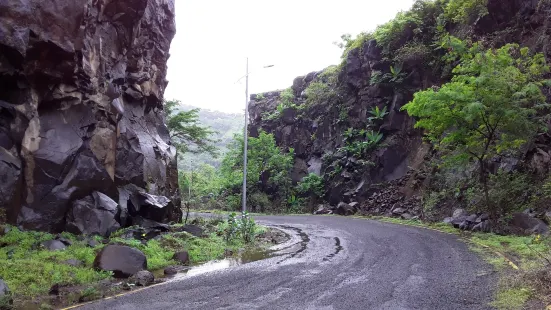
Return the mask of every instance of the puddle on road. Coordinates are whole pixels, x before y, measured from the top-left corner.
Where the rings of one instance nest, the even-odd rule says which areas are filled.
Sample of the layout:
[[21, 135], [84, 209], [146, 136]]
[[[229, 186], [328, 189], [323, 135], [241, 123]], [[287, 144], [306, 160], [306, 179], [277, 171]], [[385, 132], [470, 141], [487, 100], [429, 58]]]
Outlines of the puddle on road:
[[245, 251], [241, 253], [236, 257], [225, 258], [225, 259], [211, 261], [200, 265], [190, 267], [182, 270], [177, 274], [170, 276], [165, 276], [162, 270], [155, 272], [155, 278], [163, 279], [167, 282], [180, 280], [187, 277], [201, 274], [213, 271], [221, 270], [268, 258], [279, 256], [276, 250], [268, 250], [258, 251], [251, 250], [249, 251]]

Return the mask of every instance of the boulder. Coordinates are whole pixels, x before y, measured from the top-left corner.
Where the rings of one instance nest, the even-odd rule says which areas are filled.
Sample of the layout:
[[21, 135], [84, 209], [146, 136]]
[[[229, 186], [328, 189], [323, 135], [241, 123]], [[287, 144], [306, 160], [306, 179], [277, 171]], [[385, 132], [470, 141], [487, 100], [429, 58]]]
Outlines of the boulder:
[[94, 268], [100, 270], [113, 271], [116, 278], [126, 278], [135, 274], [139, 271], [147, 269], [147, 258], [141, 251], [127, 246], [119, 245], [107, 245], [97, 254], [93, 264]]
[[136, 273], [129, 278], [129, 282], [134, 284], [138, 286], [148, 286], [154, 283], [154, 275], [149, 271], [145, 270], [141, 270]]
[[340, 202], [338, 205], [336, 210], [335, 211], [336, 214], [345, 216], [352, 215], [356, 213], [356, 209], [344, 202]]
[[186, 265], [190, 264], [189, 263], [189, 255], [187, 251], [181, 251], [175, 253], [172, 258], [174, 260], [181, 264]]
[[477, 219], [479, 217], [475, 214], [472, 214], [468, 216], [466, 216], [468, 217], [464, 220], [470, 223], [474, 223]]
[[119, 189], [119, 203], [121, 207], [121, 212], [120, 219], [122, 225], [125, 225], [129, 217], [138, 224], [157, 226], [160, 226], [156, 223], [180, 222], [182, 217], [182, 210], [175, 205], [171, 200], [164, 196], [159, 196], [150, 194], [140, 187], [131, 184]]
[[7, 284], [0, 277], [0, 309], [11, 309], [11, 306], [13, 303], [12, 295]]
[[76, 234], [83, 234], [90, 235], [94, 234], [107, 237], [113, 232], [120, 228], [120, 225], [116, 219], [120, 211], [116, 202], [103, 193], [97, 192], [93, 192], [92, 194], [82, 199], [73, 202], [72, 207], [68, 213], [66, 227], [67, 231]]
[[66, 249], [66, 245], [62, 242], [58, 240], [49, 240], [41, 243], [41, 245], [45, 248], [50, 251], [55, 251], [64, 250]]
[[509, 224], [513, 231], [519, 234], [529, 235], [532, 234], [547, 234], [549, 231], [549, 227], [541, 220], [533, 217], [528, 213], [514, 213], [512, 219]]
[[455, 209], [453, 213], [452, 218], [457, 218], [465, 216], [465, 217], [469, 215], [468, 214], [464, 209], [457, 208], [459, 209]]

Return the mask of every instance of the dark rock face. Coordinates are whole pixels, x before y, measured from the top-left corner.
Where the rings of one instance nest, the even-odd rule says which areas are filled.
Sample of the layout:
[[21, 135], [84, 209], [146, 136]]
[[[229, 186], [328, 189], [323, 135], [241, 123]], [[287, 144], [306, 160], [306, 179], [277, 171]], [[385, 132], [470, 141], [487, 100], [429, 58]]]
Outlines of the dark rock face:
[[135, 274], [139, 271], [147, 269], [147, 260], [145, 255], [139, 250], [127, 246], [117, 245], [108, 245], [101, 250], [97, 255], [94, 261], [94, 268], [107, 271], [113, 271], [115, 276], [119, 278], [127, 278]]
[[[420, 131], [413, 129], [414, 121], [400, 108], [412, 98], [413, 92], [409, 90], [399, 89], [383, 83], [371, 85], [370, 80], [375, 71], [387, 72], [391, 64], [385, 63], [380, 50], [375, 41], [368, 41], [360, 48], [351, 50], [343, 63], [341, 71], [334, 78], [339, 82], [330, 82], [323, 72], [314, 72], [295, 79], [292, 88], [295, 97], [292, 101], [298, 106], [306, 105], [304, 109], [298, 109], [292, 113], [286, 109], [278, 119], [268, 119], [263, 116], [275, 110], [280, 102], [280, 92], [265, 93], [263, 97], [252, 96], [249, 108], [251, 123], [249, 127], [252, 137], [262, 130], [274, 134], [277, 145], [286, 148], [294, 148], [296, 157], [292, 175], [293, 182], [298, 182], [309, 173], [323, 175], [326, 193], [324, 198], [333, 206], [337, 206], [341, 202], [348, 203], [355, 201], [360, 203], [361, 208], [373, 192], [368, 191], [372, 185], [398, 180], [406, 176], [411, 169], [416, 169], [419, 165], [417, 158], [427, 151], [423, 146]], [[383, 120], [376, 124], [375, 131], [380, 130], [384, 138], [383, 145], [360, 157], [343, 150], [346, 145], [345, 132], [351, 128], [359, 130], [372, 127], [368, 120], [371, 111], [376, 108], [386, 108], [388, 114]], [[328, 89], [324, 96], [307, 98], [307, 89], [313, 83], [324, 83]], [[356, 208], [340, 208], [336, 213], [353, 214]], [[420, 78], [411, 76], [405, 83], [412, 84], [421, 84]], [[427, 84], [434, 82], [427, 76], [423, 82]], [[403, 71], [411, 70], [418, 64], [414, 63]]]
[[[132, 184], [144, 189], [156, 197], [147, 211], [149, 218], [162, 222], [179, 221], [181, 216], [176, 167], [176, 150], [171, 144], [164, 122], [162, 99], [167, 82], [165, 78], [169, 47], [175, 32], [174, 15], [174, 1], [148, 0], [95, 1], [89, 0], [65, 1], [13, 0], [0, 3], [0, 122], [0, 208], [5, 208], [6, 220], [23, 228], [57, 232], [66, 229], [66, 216], [74, 218], [74, 212], [84, 211], [90, 215], [89, 220], [102, 222], [91, 224], [94, 230], [106, 231], [104, 225], [116, 227], [112, 221], [108, 225], [101, 221], [112, 211], [90, 207], [105, 206], [91, 198], [96, 191], [116, 201], [120, 200], [118, 188]], [[84, 222], [79, 223], [73, 222], [75, 228]]]

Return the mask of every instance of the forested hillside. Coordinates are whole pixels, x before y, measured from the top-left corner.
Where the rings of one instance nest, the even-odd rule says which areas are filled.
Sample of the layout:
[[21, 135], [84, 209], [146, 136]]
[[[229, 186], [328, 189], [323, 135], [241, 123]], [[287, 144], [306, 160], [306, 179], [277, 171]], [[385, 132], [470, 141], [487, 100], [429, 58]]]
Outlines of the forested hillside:
[[219, 155], [215, 157], [207, 153], [201, 153], [197, 154], [187, 153], [180, 155], [178, 165], [180, 170], [190, 170], [190, 164], [192, 169], [196, 169], [202, 165], [207, 164], [215, 167], [219, 167], [224, 154], [228, 152], [228, 147], [236, 133], [241, 134], [243, 129], [244, 119], [244, 115], [239, 113], [227, 113], [213, 110], [203, 109], [193, 106], [184, 104], [180, 104], [174, 111], [188, 111], [194, 109], [199, 108], [198, 118], [201, 125], [211, 128], [214, 132], [213, 139], [219, 141], [215, 143]]

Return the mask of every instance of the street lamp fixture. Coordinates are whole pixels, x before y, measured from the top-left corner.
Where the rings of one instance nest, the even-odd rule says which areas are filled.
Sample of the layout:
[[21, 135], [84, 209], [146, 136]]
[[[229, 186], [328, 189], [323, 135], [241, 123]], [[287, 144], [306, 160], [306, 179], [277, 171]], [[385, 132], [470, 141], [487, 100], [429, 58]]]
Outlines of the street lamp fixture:
[[[246, 197], [247, 175], [247, 160], [248, 138], [248, 112], [249, 92], [248, 88], [249, 74], [250, 74], [248, 66], [248, 58], [247, 56], [246, 65], [246, 76], [245, 74], [246, 82], [246, 88], [245, 93], [246, 97], [245, 104], [245, 117], [244, 136], [243, 165], [243, 177], [242, 200], [242, 211], [244, 215], [246, 211]], [[274, 67], [273, 63], [272, 65], [267, 65], [262, 68], [269, 68]]]

